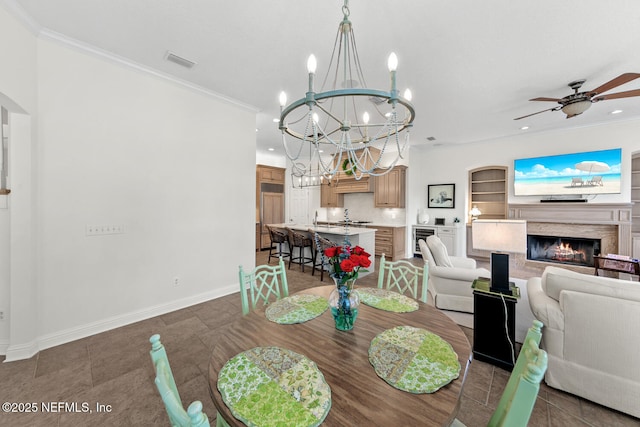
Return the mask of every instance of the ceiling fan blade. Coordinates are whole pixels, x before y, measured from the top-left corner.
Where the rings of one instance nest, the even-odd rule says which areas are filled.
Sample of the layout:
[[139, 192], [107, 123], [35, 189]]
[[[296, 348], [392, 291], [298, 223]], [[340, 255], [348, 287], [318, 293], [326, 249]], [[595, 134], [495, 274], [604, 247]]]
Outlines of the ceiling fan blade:
[[599, 96], [593, 99], [594, 102], [605, 100], [623, 98], [631, 97], [640, 96], [640, 89], [636, 89], [636, 90], [621, 92], [610, 94]]
[[534, 98], [529, 100], [530, 101], [543, 101], [556, 102], [560, 102], [563, 100], [558, 98], [539, 97], [538, 98]]
[[607, 82], [595, 89], [589, 92], [589, 96], [594, 96], [612, 89], [635, 79], [640, 78], [640, 73], [625, 73]]
[[513, 120], [518, 120], [535, 115], [545, 112], [550, 111], [555, 111], [561, 108], [561, 107], [557, 106], [559, 107], [555, 107], [537, 112], [516, 118]]

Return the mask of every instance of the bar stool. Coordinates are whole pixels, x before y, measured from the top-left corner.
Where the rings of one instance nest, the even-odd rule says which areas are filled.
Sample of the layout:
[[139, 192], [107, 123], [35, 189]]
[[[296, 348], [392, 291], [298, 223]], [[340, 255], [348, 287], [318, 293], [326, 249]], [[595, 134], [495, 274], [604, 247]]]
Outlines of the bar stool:
[[[298, 264], [302, 267], [302, 272], [304, 272], [305, 263], [313, 263], [313, 258], [309, 256], [305, 256], [305, 249], [308, 248], [312, 251], [312, 239], [306, 234], [295, 231], [287, 227], [286, 229], [289, 237], [289, 246], [291, 253], [290, 253], [288, 270], [290, 268], [292, 261]], [[294, 257], [294, 249], [298, 247], [298, 256]]]
[[[324, 250], [330, 247], [336, 246], [338, 245], [334, 242], [317, 234], [313, 229], [308, 229], [312, 236], [313, 252], [313, 259], [312, 276], [315, 275], [315, 271], [319, 268], [320, 269], [321, 281], [323, 281], [324, 270], [324, 255], [323, 257]], [[319, 262], [318, 260], [318, 256], [319, 252], [321, 254]]]
[[267, 225], [266, 226], [269, 232], [271, 243], [269, 255], [267, 264], [269, 264], [272, 257], [278, 258], [282, 257], [283, 259], [290, 258], [291, 255], [289, 251], [284, 251], [282, 247], [283, 244], [287, 244], [288, 250], [288, 234], [285, 230]]

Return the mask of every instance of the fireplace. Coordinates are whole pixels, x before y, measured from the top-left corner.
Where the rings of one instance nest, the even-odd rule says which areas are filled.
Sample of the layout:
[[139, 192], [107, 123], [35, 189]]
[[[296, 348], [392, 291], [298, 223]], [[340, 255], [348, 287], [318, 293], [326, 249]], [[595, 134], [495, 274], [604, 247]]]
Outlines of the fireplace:
[[[576, 239], [600, 239], [599, 254], [610, 254], [631, 255], [632, 244], [631, 239], [631, 204], [590, 203], [550, 203], [510, 204], [508, 218], [513, 219], [522, 219], [527, 220], [527, 234], [538, 236], [558, 236]], [[527, 260], [522, 253], [522, 261], [527, 268], [534, 269], [541, 275], [547, 266], [557, 264], [552, 261], [539, 261]], [[593, 262], [590, 267], [576, 264], [563, 264], [563, 268], [586, 274], [594, 274]]]
[[530, 260], [590, 267], [594, 267], [594, 255], [600, 255], [601, 251], [601, 239], [587, 238], [534, 235], [527, 235], [527, 259]]

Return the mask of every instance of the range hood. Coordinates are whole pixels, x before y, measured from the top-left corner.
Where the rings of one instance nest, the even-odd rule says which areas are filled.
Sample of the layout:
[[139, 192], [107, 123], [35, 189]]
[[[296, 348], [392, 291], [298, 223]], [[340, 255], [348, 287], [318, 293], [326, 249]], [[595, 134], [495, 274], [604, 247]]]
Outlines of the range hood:
[[338, 177], [334, 192], [339, 194], [358, 193], [370, 193], [374, 192], [374, 178], [368, 175], [363, 177], [359, 180], [356, 180], [355, 177], [347, 175], [346, 173], [340, 172], [336, 174]]

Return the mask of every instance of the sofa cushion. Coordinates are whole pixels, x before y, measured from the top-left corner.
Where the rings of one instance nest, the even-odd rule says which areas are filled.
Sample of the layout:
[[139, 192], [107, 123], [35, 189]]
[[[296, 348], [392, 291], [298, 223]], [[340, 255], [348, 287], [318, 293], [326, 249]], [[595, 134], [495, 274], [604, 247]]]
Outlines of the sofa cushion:
[[442, 241], [436, 236], [432, 235], [427, 238], [426, 242], [431, 252], [437, 266], [454, 267], [448, 255], [446, 247]]
[[581, 292], [636, 301], [640, 301], [640, 283], [601, 276], [588, 275], [557, 267], [547, 267], [542, 276], [542, 288], [547, 295], [559, 302], [561, 291], [566, 290]]

